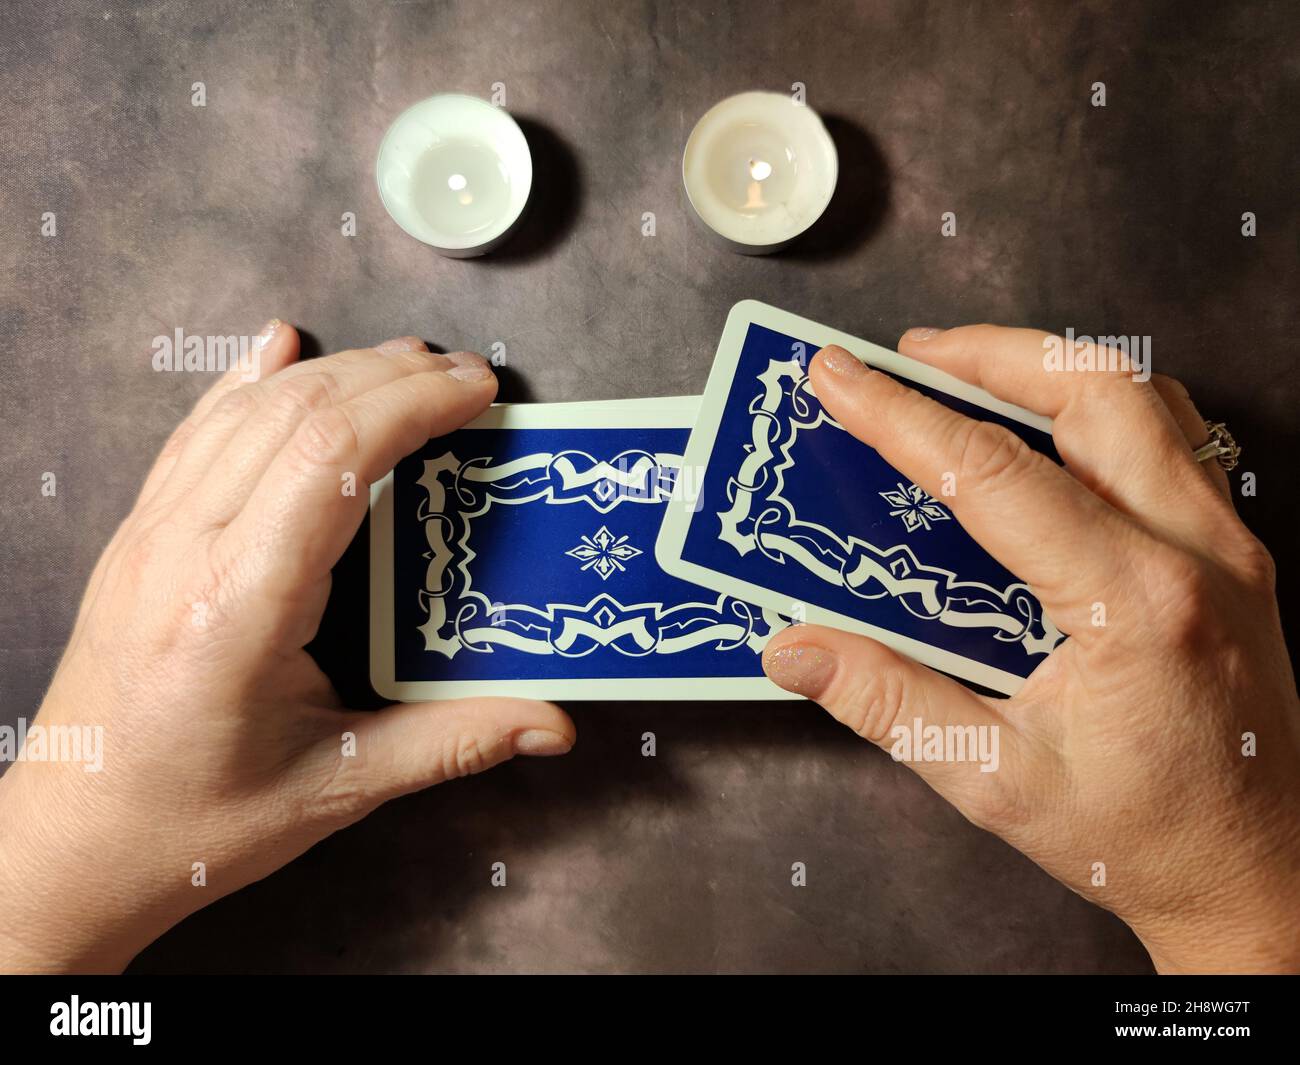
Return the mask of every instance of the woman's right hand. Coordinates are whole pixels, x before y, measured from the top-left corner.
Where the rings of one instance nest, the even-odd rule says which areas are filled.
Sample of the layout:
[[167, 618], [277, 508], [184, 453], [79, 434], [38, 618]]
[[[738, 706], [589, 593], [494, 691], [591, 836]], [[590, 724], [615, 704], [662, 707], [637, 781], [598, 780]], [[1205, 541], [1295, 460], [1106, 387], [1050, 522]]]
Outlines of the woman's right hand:
[[1059, 372], [1044, 368], [1045, 332], [977, 326], [908, 332], [899, 351], [1052, 419], [1063, 469], [1001, 427], [969, 419], [869, 368], [841, 348], [821, 350], [809, 368], [815, 392], [834, 419], [935, 497], [952, 474], [957, 491], [943, 496], [965, 529], [1036, 594], [1057, 626], [1070, 635], [1010, 700], [985, 698], [865, 637], [801, 624], [772, 638], [764, 665], [775, 682], [817, 701], [863, 737], [889, 749], [895, 725], [986, 726], [1000, 730], [1000, 767], [986, 774], [975, 762], [914, 762], [914, 769], [976, 824], [995, 832], [1081, 895], [1121, 916], [1142, 939], [1160, 971], [1300, 970], [1300, 703], [1278, 616], [1272, 557], [1236, 516], [1224, 472], [1191, 456], [1209, 434], [1185, 390], [1167, 377], [1142, 383], [1121, 372]]

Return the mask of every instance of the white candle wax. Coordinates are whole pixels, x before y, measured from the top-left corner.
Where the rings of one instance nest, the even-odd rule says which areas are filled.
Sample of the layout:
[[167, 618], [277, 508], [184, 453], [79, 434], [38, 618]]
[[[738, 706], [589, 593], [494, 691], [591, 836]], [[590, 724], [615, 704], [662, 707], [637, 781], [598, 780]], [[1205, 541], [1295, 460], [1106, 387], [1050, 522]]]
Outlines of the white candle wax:
[[473, 96], [443, 93], [423, 100], [401, 113], [383, 137], [376, 163], [376, 179], [385, 209], [404, 231], [450, 257], [478, 256], [503, 242], [523, 214], [532, 185], [532, 160], [525, 136], [509, 113]]
[[748, 254], [763, 254], [783, 248], [813, 225], [829, 204], [838, 176], [838, 158], [834, 143], [819, 116], [808, 106], [779, 93], [747, 92], [721, 100], [699, 120], [689, 137], [683, 154], [682, 173], [688, 199], [697, 216], [731, 249]]

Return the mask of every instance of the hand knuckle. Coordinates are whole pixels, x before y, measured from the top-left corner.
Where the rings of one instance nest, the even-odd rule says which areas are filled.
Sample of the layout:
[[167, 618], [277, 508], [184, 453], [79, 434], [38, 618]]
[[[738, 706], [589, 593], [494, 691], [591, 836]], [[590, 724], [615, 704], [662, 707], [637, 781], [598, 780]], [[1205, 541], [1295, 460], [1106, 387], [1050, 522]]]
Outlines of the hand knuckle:
[[220, 398], [213, 408], [211, 418], [221, 422], [241, 422], [252, 414], [260, 404], [256, 387], [251, 385], [238, 387]]
[[1275, 559], [1266, 546], [1252, 535], [1248, 535], [1240, 553], [1241, 557], [1238, 566], [1248, 585], [1256, 589], [1272, 594], [1276, 587], [1277, 571]]
[[335, 763], [319, 788], [312, 793], [303, 814], [308, 820], [318, 820], [331, 828], [354, 822], [369, 813], [385, 795], [383, 788], [364, 776], [349, 758], [337, 757]]
[[138, 588], [152, 584], [154, 576], [169, 556], [173, 544], [184, 542], [184, 534], [175, 519], [166, 517], [145, 526], [125, 544], [119, 561], [129, 586]]
[[487, 762], [481, 745], [477, 737], [465, 734], [448, 738], [443, 747], [443, 774], [445, 779], [458, 779], [475, 774], [486, 768]]
[[126, 546], [122, 552], [119, 563], [125, 582], [132, 587], [141, 587], [156, 564], [157, 553], [155, 545], [146, 537], [138, 537]]
[[341, 407], [328, 406], [312, 412], [303, 420], [295, 434], [294, 445], [298, 457], [309, 465], [318, 466], [332, 466], [345, 461], [357, 453], [359, 446], [358, 431], [350, 415]]
[[945, 341], [956, 349], [957, 353], [969, 356], [988, 349], [996, 345], [1000, 340], [1001, 328], [993, 323], [982, 322], [970, 325], [958, 327], [940, 335], [937, 339]]
[[285, 380], [274, 388], [271, 394], [271, 403], [279, 414], [290, 419], [305, 417], [332, 404], [337, 393], [337, 386], [331, 375], [324, 371]]
[[1166, 641], [1180, 647], [1193, 645], [1214, 638], [1210, 632], [1215, 618], [1212, 602], [1212, 579], [1207, 565], [1188, 553], [1173, 548], [1153, 553], [1146, 566], [1147, 599], [1154, 607], [1155, 612], [1152, 620], [1155, 630], [1164, 634]]
[[204, 639], [232, 615], [232, 608], [238, 597], [241, 584], [240, 563], [238, 559], [224, 559], [211, 551], [202, 564], [194, 567], [192, 575], [183, 579], [179, 585], [180, 601], [177, 606], [182, 632]]
[[156, 465], [165, 464], [179, 457], [185, 446], [193, 435], [195, 425], [188, 420], [183, 423], [170, 435], [159, 454]]
[[1184, 384], [1178, 379], [1170, 375], [1154, 372], [1151, 376], [1151, 381], [1158, 389], [1167, 391], [1185, 400], [1190, 400], [1190, 393]]
[[1032, 464], [1035, 455], [1019, 437], [1003, 427], [989, 422], [971, 422], [963, 429], [957, 445], [958, 462], [957, 467], [959, 483], [989, 485], [1006, 482], [1019, 475]]
[[968, 792], [962, 805], [962, 811], [969, 821], [977, 827], [1000, 834], [1012, 832], [1029, 824], [1033, 817], [1034, 806], [1028, 802], [1013, 773], [994, 772], [986, 774], [974, 774], [975, 784]]
[[852, 684], [843, 703], [841, 721], [863, 738], [879, 744], [888, 737], [902, 715], [906, 701], [907, 684], [903, 673], [899, 669], [886, 667], [872, 670]]

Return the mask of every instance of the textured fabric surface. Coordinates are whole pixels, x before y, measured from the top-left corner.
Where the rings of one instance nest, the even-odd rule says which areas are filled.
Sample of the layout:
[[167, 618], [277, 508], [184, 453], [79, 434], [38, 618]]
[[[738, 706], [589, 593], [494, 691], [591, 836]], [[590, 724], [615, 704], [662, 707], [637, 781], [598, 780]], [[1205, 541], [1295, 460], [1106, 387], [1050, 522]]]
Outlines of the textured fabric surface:
[[[1230, 423], [1260, 490], [1239, 507], [1279, 557], [1285, 614], [1292, 615], [1297, 386], [1296, 7], [1284, 4], [630, 3], [60, 3], [8, 0], [0, 8], [0, 255], [1, 721], [33, 716], [68, 634], [82, 585], [167, 433], [210, 381], [202, 375], [153, 373], [149, 345], [155, 334], [251, 334], [273, 314], [300, 325], [320, 352], [413, 332], [444, 349], [506, 347], [504, 399], [540, 401], [699, 393], [729, 304], [753, 296], [890, 346], [907, 326], [987, 320], [1096, 334], [1150, 334], [1157, 370], [1181, 376], [1207, 415]], [[960, 817], [916, 778], [808, 704], [754, 705], [576, 704], [580, 744], [566, 759], [516, 764], [392, 804], [275, 875], [191, 918], [138, 958], [137, 970], [523, 970], [1146, 971], [1146, 954], [1123, 926]], [[523, 233], [491, 259], [449, 262], [404, 235], [381, 210], [372, 167], [383, 128], [402, 107], [437, 90], [488, 94], [501, 82], [538, 160], [537, 199]], [[828, 119], [843, 165], [829, 224], [781, 258], [744, 259], [713, 248], [687, 219], [680, 184], [680, 152], [694, 120], [723, 95], [755, 87], [786, 91], [797, 81]], [[364, 702], [365, 621], [355, 552], [343, 565], [323, 636], [348, 697]], [[489, 887], [492, 862], [508, 863], [509, 887]], [[808, 887], [790, 886], [791, 862], [808, 863]], [[645, 731], [658, 735], [658, 758], [639, 755]], [[57, 473], [58, 496], [41, 496], [43, 472]], [[1241, 236], [1245, 211], [1257, 214], [1258, 237]], [[43, 213], [56, 213], [57, 237], [41, 236]], [[1088, 102], [1096, 81], [1106, 83], [1107, 107]], [[952, 211], [958, 235], [941, 237], [941, 215]], [[356, 213], [356, 236], [340, 233], [343, 212]], [[643, 213], [655, 212], [656, 235], [642, 236]]]

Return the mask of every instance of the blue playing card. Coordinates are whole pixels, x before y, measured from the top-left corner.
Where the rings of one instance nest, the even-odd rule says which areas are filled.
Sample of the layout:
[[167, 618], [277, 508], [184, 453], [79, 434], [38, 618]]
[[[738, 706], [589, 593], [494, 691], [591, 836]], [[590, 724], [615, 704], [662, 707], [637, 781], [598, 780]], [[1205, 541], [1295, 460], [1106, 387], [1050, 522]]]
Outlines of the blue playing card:
[[775, 613], [665, 574], [655, 560], [653, 546], [678, 475], [697, 400], [686, 400], [655, 408], [619, 406], [616, 412], [566, 405], [495, 408], [472, 426], [430, 443], [401, 462], [374, 496], [373, 587], [392, 589], [374, 614], [382, 635], [373, 649], [372, 666], [377, 689], [397, 699], [500, 691], [549, 698], [776, 698], [782, 693], [762, 676], [761, 651], [771, 633], [788, 624]]
[[939, 669], [1003, 692], [1013, 692], [1063, 637], [1027, 586], [992, 558], [961, 527], [942, 498], [933, 498], [833, 421], [810, 390], [805, 366], [819, 348], [835, 342], [962, 414], [1005, 425], [1033, 447], [1057, 459], [1047, 422], [920, 364], [765, 305], [747, 301], [733, 310], [686, 454], [683, 481], [692, 489], [670, 508], [656, 551], [662, 566], [675, 575], [803, 619], [867, 633]]

